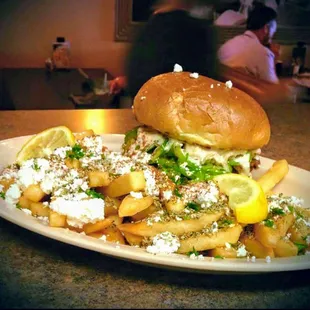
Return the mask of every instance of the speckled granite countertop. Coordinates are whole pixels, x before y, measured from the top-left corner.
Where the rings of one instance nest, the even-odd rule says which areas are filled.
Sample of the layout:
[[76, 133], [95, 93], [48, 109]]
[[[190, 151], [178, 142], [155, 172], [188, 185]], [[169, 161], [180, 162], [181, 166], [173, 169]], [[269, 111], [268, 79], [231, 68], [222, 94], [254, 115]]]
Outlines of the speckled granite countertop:
[[[155, 268], [121, 260], [52, 240], [24, 229], [0, 218], [0, 308], [212, 308], [308, 308], [310, 304], [310, 270], [302, 271], [242, 275], [222, 274], [200, 274]], [[136, 125], [130, 110], [75, 110], [71, 111], [0, 111], [0, 140], [13, 137], [37, 133], [45, 128], [62, 124], [68, 126], [74, 131], [80, 131], [86, 128], [92, 128], [98, 133], [122, 133]], [[272, 107], [265, 107], [271, 123], [272, 135], [269, 145], [263, 149], [263, 155], [273, 159], [287, 159], [290, 164], [310, 171], [310, 124], [310, 104], [297, 104]]]

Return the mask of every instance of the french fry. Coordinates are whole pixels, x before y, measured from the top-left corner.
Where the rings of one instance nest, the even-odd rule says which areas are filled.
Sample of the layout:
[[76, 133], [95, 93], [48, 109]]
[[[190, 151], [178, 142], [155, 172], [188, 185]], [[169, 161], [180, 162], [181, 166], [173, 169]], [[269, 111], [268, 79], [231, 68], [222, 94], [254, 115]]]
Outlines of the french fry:
[[113, 224], [118, 227], [121, 223], [122, 225], [123, 219], [123, 217], [121, 217], [117, 214], [113, 215], [110, 215], [106, 218], [108, 218], [112, 220], [112, 224]]
[[18, 202], [20, 207], [24, 209], [30, 209], [30, 207], [31, 201], [23, 195], [21, 195], [20, 199], [19, 197], [19, 202]]
[[274, 248], [274, 252], [276, 256], [277, 257], [284, 257], [297, 256], [298, 252], [298, 248], [292, 241], [281, 238], [277, 243], [276, 247]]
[[121, 232], [118, 228], [114, 226], [110, 226], [102, 231], [105, 236], [107, 241], [114, 242], [120, 244], [126, 244], [125, 238], [124, 237]]
[[83, 139], [85, 137], [92, 136], [94, 135], [94, 131], [91, 129], [87, 129], [87, 130], [77, 133], [74, 134], [76, 142], [77, 141]]
[[271, 191], [287, 174], [289, 170], [289, 167], [287, 162], [284, 158], [283, 160], [279, 160], [273, 163], [272, 167], [263, 175], [259, 178], [258, 177], [257, 181], [260, 185], [265, 193], [267, 193]]
[[165, 206], [167, 210], [170, 214], [173, 213], [180, 213], [184, 210], [185, 206], [185, 203], [180, 199], [176, 199], [178, 198], [174, 197], [168, 201], [165, 202]]
[[267, 247], [270, 247], [275, 248], [280, 238], [285, 236], [289, 228], [293, 223], [295, 218], [293, 214], [289, 213], [282, 216], [280, 217], [274, 221], [274, 227], [269, 227], [265, 225], [262, 222], [254, 224], [254, 234], [256, 239], [262, 244]]
[[49, 215], [49, 226], [54, 227], [66, 227], [66, 215], [63, 215], [56, 212], [52, 210], [50, 210]]
[[257, 258], [265, 258], [268, 256], [271, 258], [275, 257], [274, 251], [272, 247], [267, 247], [263, 245], [257, 240], [253, 237], [250, 237], [246, 236], [239, 239], [245, 246], [247, 251]]
[[290, 237], [289, 239], [293, 242], [304, 244], [306, 245], [307, 244], [306, 239], [308, 235], [309, 233], [310, 235], [310, 230], [306, 225], [304, 222], [299, 222], [298, 225], [295, 223], [289, 228], [287, 233], [291, 236]]
[[137, 235], [142, 236], [151, 237], [163, 232], [168, 231], [176, 235], [181, 235], [188, 232], [193, 232], [198, 231], [202, 229], [207, 225], [213, 222], [218, 220], [224, 213], [219, 211], [215, 213], [204, 213], [198, 218], [191, 219], [178, 221], [177, 220], [173, 220], [165, 222], [154, 222], [150, 225], [147, 220], [139, 222], [133, 223], [125, 223], [118, 226], [119, 229], [123, 232], [128, 232]]
[[81, 227], [71, 226], [73, 225], [68, 224], [68, 223], [67, 221], [64, 227], [65, 228], [67, 228], [71, 230], [76, 232], [81, 233], [83, 232], [83, 228]]
[[108, 196], [113, 198], [116, 197], [122, 196], [128, 194], [132, 191], [141, 191], [145, 189], [146, 183], [143, 171], [134, 171], [127, 174], [125, 174], [115, 179], [107, 186], [103, 188], [103, 193]]
[[142, 242], [143, 238], [142, 236], [138, 236], [127, 232], [123, 232], [123, 235], [128, 243], [130, 244], [128, 245], [135, 246], [140, 246]]
[[88, 234], [88, 236], [98, 239], [103, 238], [101, 237], [105, 236], [104, 232], [102, 231], [98, 231]]
[[158, 206], [157, 208], [155, 204], [152, 204], [152, 205], [145, 209], [131, 216], [131, 220], [135, 222], [138, 221], [140, 221], [148, 216], [153, 213], [157, 211], [158, 211]]
[[236, 249], [232, 247], [228, 248], [225, 246], [218, 246], [208, 251], [208, 256], [214, 257], [218, 256], [226, 258], [235, 258], [237, 257], [237, 253]]
[[122, 201], [119, 207], [118, 213], [120, 217], [131, 216], [137, 214], [137, 213], [146, 209], [153, 203], [153, 199], [151, 196], [147, 196], [140, 198], [135, 198], [130, 195], [127, 195]]
[[105, 202], [104, 213], [105, 217], [109, 216], [110, 215], [114, 215], [118, 214], [118, 209], [120, 205], [121, 201], [115, 198], [111, 198], [106, 196], [105, 198]]
[[111, 180], [109, 176], [109, 173], [105, 171], [89, 171], [88, 174], [89, 182], [89, 186], [92, 187], [99, 187], [108, 186], [111, 182]]
[[0, 180], [0, 185], [4, 186], [3, 187], [4, 192], [6, 192], [10, 186], [14, 183], [15, 183], [15, 180], [13, 178], [7, 179], [5, 178]]
[[212, 235], [208, 235], [200, 234], [184, 239], [180, 238], [180, 246], [177, 252], [180, 253], [187, 253], [193, 249], [193, 248], [197, 251], [203, 251], [212, 249], [218, 247], [225, 246], [225, 242], [232, 243], [232, 244], [237, 242], [242, 231], [242, 227], [237, 224], [237, 225], [223, 229], [221, 229], [217, 232]]
[[23, 194], [25, 197], [33, 202], [38, 202], [42, 200], [46, 195], [43, 191], [39, 185], [40, 184], [31, 184], [24, 190]]
[[31, 202], [30, 205], [30, 209], [32, 213], [33, 216], [40, 216], [44, 217], [49, 216], [50, 208], [46, 206], [42, 204], [44, 203], [38, 202]]
[[65, 161], [66, 166], [69, 168], [79, 169], [81, 166], [81, 164], [79, 160], [75, 158], [66, 158]]
[[83, 226], [83, 230], [87, 235], [94, 232], [100, 231], [111, 225], [113, 223], [113, 219], [111, 218], [105, 218], [105, 219], [98, 221], [94, 223], [88, 223]]

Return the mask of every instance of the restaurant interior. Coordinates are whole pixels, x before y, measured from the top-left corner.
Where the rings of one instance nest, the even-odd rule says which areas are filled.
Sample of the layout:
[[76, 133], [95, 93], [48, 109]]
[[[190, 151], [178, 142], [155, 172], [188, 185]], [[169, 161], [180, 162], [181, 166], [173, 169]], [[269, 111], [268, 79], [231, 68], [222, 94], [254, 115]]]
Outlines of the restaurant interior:
[[[309, 216], [307, 224], [307, 235], [303, 237], [305, 255], [286, 257], [241, 258], [205, 257], [200, 262], [193, 246], [194, 260], [186, 256], [179, 259], [147, 253], [128, 244], [110, 243], [83, 234], [83, 230], [71, 230], [69, 223], [61, 227], [51, 227], [26, 219], [26, 214], [14, 216], [18, 209], [4, 209], [2, 186], [0, 181], [0, 309], [24, 308], [43, 309], [106, 309], [244, 309], [310, 309], [310, 271]], [[0, 179], [6, 165], [11, 164], [27, 139], [50, 128], [65, 126], [76, 134], [90, 130], [103, 137], [112, 150], [118, 150], [123, 142], [124, 134], [141, 125], [133, 112], [133, 98], [124, 92], [112, 95], [109, 88], [111, 81], [125, 75], [126, 58], [136, 36], [150, 17], [155, 0], [0, 0]], [[270, 139], [261, 149], [262, 164], [257, 176], [269, 172], [274, 163], [286, 163], [287, 170], [273, 184], [275, 190], [267, 191], [266, 196], [283, 191], [297, 200], [301, 196], [307, 209], [310, 205], [310, 0], [257, 0], [276, 8], [278, 15], [278, 28], [273, 40], [281, 50], [274, 66], [279, 78], [289, 82], [289, 93], [284, 94], [278, 86], [226, 66], [219, 80], [225, 88], [238, 88], [255, 99], [266, 115], [270, 124]], [[245, 32], [246, 8], [249, 0], [218, 0], [208, 7], [203, 15], [218, 33], [219, 47], [228, 40]], [[248, 132], [242, 137], [243, 141], [251, 140], [255, 135]], [[296, 214], [300, 222], [304, 216]], [[242, 124], [242, 112], [238, 116]], [[263, 127], [263, 122], [256, 129]]]
[[[153, 1], [94, 0], [90, 2], [86, 0], [47, 1], [25, 0], [0, 1], [0, 93], [0, 110], [41, 109], [69, 109], [86, 107], [80, 102], [72, 99], [72, 95], [81, 95], [88, 91], [81, 86], [87, 80], [77, 69], [82, 69], [84, 73], [93, 79], [103, 79], [106, 73], [108, 80], [124, 74], [124, 62], [135, 33], [144, 24], [150, 13]], [[281, 54], [277, 61], [280, 76], [287, 76], [292, 75], [294, 65], [293, 50], [297, 48], [298, 41], [302, 43], [302, 47], [305, 51], [303, 61], [304, 73], [310, 68], [310, 28], [308, 15], [309, 11], [308, 1], [282, 1], [278, 14], [278, 29], [274, 39], [281, 47]], [[239, 24], [232, 26], [221, 26], [219, 21], [224, 12], [230, 10], [236, 10], [236, 4], [240, 5], [239, 1], [227, 0], [217, 1], [217, 7], [209, 15], [218, 27], [220, 44], [237, 34], [242, 33], [245, 27]], [[130, 107], [130, 99], [125, 97], [117, 98], [105, 94], [100, 96], [95, 96], [86, 102], [89, 108], [107, 108]], [[70, 55], [69, 63], [63, 66], [69, 70], [62, 70], [61, 65], [50, 73], [47, 68], [57, 42], [57, 38], [64, 41], [64, 45], [68, 48]], [[301, 76], [295, 79], [299, 85], [298, 92], [304, 100], [309, 94], [309, 81]], [[255, 85], [258, 81], [247, 81], [251, 84], [247, 90]], [[235, 77], [237, 85], [239, 78]], [[45, 98], [44, 103], [40, 98]]]

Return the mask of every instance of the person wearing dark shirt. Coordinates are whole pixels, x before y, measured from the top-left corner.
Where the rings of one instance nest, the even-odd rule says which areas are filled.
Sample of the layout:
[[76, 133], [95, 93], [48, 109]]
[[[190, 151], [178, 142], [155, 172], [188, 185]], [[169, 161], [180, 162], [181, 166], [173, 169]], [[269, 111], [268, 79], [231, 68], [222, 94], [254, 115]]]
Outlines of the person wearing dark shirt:
[[191, 11], [194, 7], [197, 13], [197, 6], [208, 5], [213, 1], [203, 0], [175, 0], [173, 1], [163, 1], [155, 8], [154, 12], [135, 39], [129, 52], [126, 63], [126, 76], [118, 77], [110, 85], [110, 89], [112, 93], [117, 93], [123, 86], [129, 96], [134, 97], [142, 85], [151, 78], [159, 74], [173, 71], [175, 63], [181, 65], [184, 71], [195, 72], [213, 78], [217, 78], [218, 62], [216, 54], [217, 49], [215, 29], [211, 26], [212, 22], [205, 19], [192, 16]]

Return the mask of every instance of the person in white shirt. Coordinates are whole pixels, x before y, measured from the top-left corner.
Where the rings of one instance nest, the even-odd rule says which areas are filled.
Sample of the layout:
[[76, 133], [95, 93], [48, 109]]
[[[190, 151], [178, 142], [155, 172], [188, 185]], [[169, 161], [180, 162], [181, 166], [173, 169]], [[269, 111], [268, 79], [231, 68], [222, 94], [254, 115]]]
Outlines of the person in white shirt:
[[275, 68], [275, 55], [270, 48], [266, 47], [271, 41], [277, 29], [277, 21], [276, 23], [277, 13], [272, 8], [262, 5], [254, 8], [249, 14], [247, 20], [246, 31], [241, 35], [239, 35], [229, 40], [222, 45], [218, 51], [218, 56], [221, 63], [229, 67], [236, 68], [243, 68], [249, 73], [260, 79], [264, 80], [271, 83], [279, 83]]

